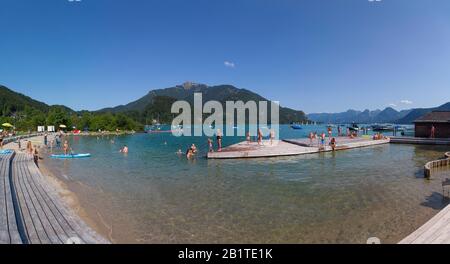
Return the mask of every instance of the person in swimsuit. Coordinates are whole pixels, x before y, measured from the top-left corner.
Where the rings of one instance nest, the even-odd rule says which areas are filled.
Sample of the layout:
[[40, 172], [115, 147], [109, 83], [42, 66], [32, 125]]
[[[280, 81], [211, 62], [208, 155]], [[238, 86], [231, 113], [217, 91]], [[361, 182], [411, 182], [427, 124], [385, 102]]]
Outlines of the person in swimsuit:
[[195, 154], [197, 153], [197, 148], [195, 144], [192, 144], [191, 147], [192, 153]]
[[258, 145], [261, 145], [262, 143], [262, 141], [263, 137], [261, 129], [258, 129], [258, 136], [257, 134], [258, 141]]
[[335, 151], [336, 145], [336, 140], [333, 136], [333, 138], [331, 138], [330, 145], [333, 151]]
[[69, 145], [67, 140], [66, 140], [63, 145], [64, 156], [65, 155], [67, 155], [69, 150]]
[[128, 145], [124, 145], [122, 149], [119, 151], [122, 153], [127, 154], [129, 150], [127, 146]]
[[213, 142], [209, 137], [208, 140], [208, 144], [209, 150], [207, 151], [211, 152], [214, 152], [213, 147]]
[[271, 128], [270, 135], [270, 144], [273, 145], [273, 141], [275, 138], [275, 131], [272, 129]]
[[219, 153], [222, 149], [222, 133], [220, 129], [217, 129], [216, 137], [217, 141], [218, 149]]
[[194, 155], [191, 148], [189, 148], [186, 153], [186, 157], [187, 159], [191, 159], [193, 156]]
[[435, 130], [436, 130], [434, 125], [432, 125], [431, 129], [431, 133], [430, 137], [433, 138], [435, 138]]
[[32, 144], [30, 140], [29, 142], [28, 140], [26, 149], [28, 153], [28, 154], [32, 154], [33, 152]]
[[250, 144], [251, 143], [251, 139], [250, 132], [247, 132], [246, 134], [246, 138], [247, 144]]

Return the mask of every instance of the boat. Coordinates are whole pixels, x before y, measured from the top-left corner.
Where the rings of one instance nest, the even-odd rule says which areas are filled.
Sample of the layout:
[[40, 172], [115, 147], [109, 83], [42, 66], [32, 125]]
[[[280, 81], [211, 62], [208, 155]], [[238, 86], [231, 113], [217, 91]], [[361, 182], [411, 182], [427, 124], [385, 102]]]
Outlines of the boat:
[[372, 128], [373, 131], [378, 132], [387, 132], [394, 131], [394, 127], [390, 125], [373, 125]]
[[298, 124], [295, 124], [291, 125], [291, 128], [295, 130], [301, 130], [302, 128], [302, 126]]
[[358, 125], [356, 123], [352, 123], [352, 125], [347, 128], [351, 131], [359, 131], [360, 129]]
[[54, 154], [50, 156], [52, 158], [61, 159], [65, 159], [82, 158], [86, 158], [91, 157], [91, 154], [89, 153], [85, 153], [83, 154]]

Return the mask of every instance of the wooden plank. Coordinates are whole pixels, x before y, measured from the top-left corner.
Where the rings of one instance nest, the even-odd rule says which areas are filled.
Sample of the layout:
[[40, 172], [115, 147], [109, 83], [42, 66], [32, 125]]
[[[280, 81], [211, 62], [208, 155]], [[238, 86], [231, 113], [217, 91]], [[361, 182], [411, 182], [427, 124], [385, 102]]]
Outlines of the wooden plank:
[[49, 222], [53, 227], [59, 239], [65, 242], [70, 237], [76, 237], [80, 239], [82, 243], [108, 243], [108, 241], [104, 239], [89, 227], [78, 217], [71, 212], [61, 201], [58, 193], [50, 187], [50, 185], [46, 180], [31, 158], [27, 156], [26, 167], [28, 171], [26, 175], [29, 185], [33, 190], [37, 200], [39, 200], [44, 209]]
[[36, 179], [41, 176], [35, 172], [33, 164], [29, 164], [28, 168], [29, 172], [27, 175], [27, 179], [28, 183], [33, 190], [36, 196], [44, 210], [49, 222], [54, 230], [55, 233], [61, 243], [65, 243], [69, 237], [74, 236], [74, 231], [68, 224], [59, 211], [55, 209], [54, 205], [48, 196], [42, 190], [41, 186], [36, 183]]
[[8, 215], [7, 209], [6, 198], [5, 182], [8, 174], [6, 165], [9, 161], [10, 157], [10, 155], [0, 155], [0, 244], [9, 244], [10, 242], [8, 223], [7, 215]]
[[34, 244], [40, 244], [41, 241], [35, 226], [32, 215], [31, 210], [26, 202], [25, 196], [22, 185], [19, 179], [21, 171], [20, 164], [23, 160], [23, 155], [19, 153], [16, 156], [13, 161], [13, 166], [12, 170], [13, 176], [13, 182], [16, 192], [18, 205], [24, 226], [24, 231], [29, 243]]
[[7, 168], [7, 174], [5, 178], [5, 189], [6, 203], [8, 222], [8, 226], [10, 238], [10, 243], [13, 244], [22, 244], [23, 242], [21, 237], [19, 231], [17, 223], [17, 218], [14, 205], [13, 199], [13, 195], [15, 195], [16, 194], [12, 192], [12, 188], [10, 180], [11, 166], [11, 160], [14, 158], [15, 154], [12, 154], [6, 166]]
[[23, 169], [23, 173], [22, 178], [24, 186], [29, 195], [31, 203], [36, 211], [45, 232], [52, 244], [59, 244], [64, 242], [58, 237], [56, 230], [63, 233], [57, 221], [51, 221], [54, 217], [48, 209], [45, 203], [37, 193], [35, 189], [31, 186], [29, 182], [30, 172], [28, 168], [28, 162], [24, 162], [22, 165]]

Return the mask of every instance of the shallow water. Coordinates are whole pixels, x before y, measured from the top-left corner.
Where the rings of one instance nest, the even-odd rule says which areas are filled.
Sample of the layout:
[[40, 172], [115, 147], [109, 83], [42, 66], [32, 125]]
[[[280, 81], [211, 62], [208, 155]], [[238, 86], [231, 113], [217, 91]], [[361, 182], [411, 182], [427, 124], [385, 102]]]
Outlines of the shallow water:
[[[109, 141], [114, 137], [71, 137], [70, 141], [75, 150], [81, 153], [90, 152], [93, 158], [78, 160], [46, 160], [48, 167], [65, 181], [71, 189], [78, 193], [82, 205], [95, 221], [106, 230], [114, 242], [138, 243], [365, 243], [368, 237], [379, 237], [383, 243], [396, 243], [425, 222], [448, 202], [442, 197], [441, 178], [449, 175], [447, 170], [441, 172], [432, 180], [423, 180], [423, 166], [427, 161], [441, 157], [448, 148], [436, 146], [386, 145], [330, 153], [268, 159], [228, 160], [207, 160], [201, 157], [206, 149], [206, 138], [176, 138], [169, 134], [139, 135], [115, 137], [114, 144]], [[183, 150], [192, 143], [196, 143], [203, 152], [195, 160], [189, 161], [174, 154], [179, 149]], [[301, 137], [310, 131], [294, 131], [285, 126], [281, 130], [281, 138]], [[130, 152], [127, 156], [117, 152], [124, 143], [130, 147]], [[243, 139], [225, 137], [224, 146]], [[309, 130], [320, 130], [322, 127], [310, 127]]]

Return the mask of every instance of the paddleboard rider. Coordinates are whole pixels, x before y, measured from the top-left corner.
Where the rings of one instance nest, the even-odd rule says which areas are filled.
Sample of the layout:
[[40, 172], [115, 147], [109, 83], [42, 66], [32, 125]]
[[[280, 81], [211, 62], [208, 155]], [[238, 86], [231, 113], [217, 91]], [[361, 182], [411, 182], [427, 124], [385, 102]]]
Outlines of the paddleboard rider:
[[67, 155], [69, 150], [69, 144], [67, 140], [65, 141], [64, 142], [63, 148], [64, 152], [64, 155]]

